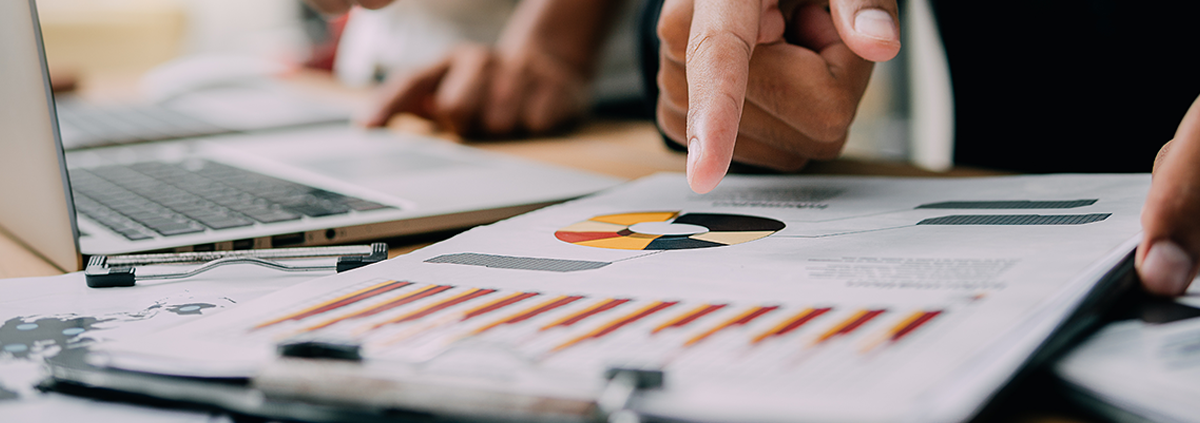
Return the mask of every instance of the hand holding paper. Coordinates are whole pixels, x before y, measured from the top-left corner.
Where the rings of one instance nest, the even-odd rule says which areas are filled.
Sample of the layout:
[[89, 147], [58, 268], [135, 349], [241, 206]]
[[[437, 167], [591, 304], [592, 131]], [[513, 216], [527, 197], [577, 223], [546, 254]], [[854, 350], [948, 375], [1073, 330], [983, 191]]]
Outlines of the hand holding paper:
[[1137, 259], [1138, 273], [1147, 289], [1155, 294], [1176, 296], [1183, 294], [1197, 273], [1200, 254], [1200, 97], [1188, 111], [1178, 129], [1174, 140], [1164, 145], [1155, 161], [1153, 182], [1142, 216], [1145, 237], [1138, 249]]

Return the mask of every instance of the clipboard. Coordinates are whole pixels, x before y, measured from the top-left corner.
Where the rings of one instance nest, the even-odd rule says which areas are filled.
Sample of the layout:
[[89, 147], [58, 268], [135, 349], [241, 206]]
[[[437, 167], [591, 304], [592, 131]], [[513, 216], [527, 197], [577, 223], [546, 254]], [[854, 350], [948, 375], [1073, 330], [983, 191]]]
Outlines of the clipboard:
[[[259, 390], [253, 396], [386, 414], [402, 411], [435, 419], [497, 418], [506, 421], [598, 421], [594, 414], [496, 416], [503, 407], [457, 400], [450, 409], [393, 395], [391, 404], [353, 393], [390, 380], [441, 381], [435, 374], [393, 365], [447, 348], [489, 344], [506, 346], [537, 367], [520, 373], [573, 372], [580, 377], [560, 379], [595, 390], [567, 389], [541, 397], [598, 405], [605, 387], [599, 371], [626, 363], [654, 363], [663, 373], [662, 389], [640, 391], [628, 404], [637, 418], [706, 421], [852, 420], [857, 421], [962, 421], [989, 411], [983, 407], [1004, 396], [1003, 391], [1094, 327], [1106, 305], [1136, 284], [1131, 253], [1137, 242], [1137, 196], [1146, 180], [1125, 176], [1085, 177], [1065, 175], [952, 181], [827, 178], [780, 181], [812, 188], [812, 193], [864, 193], [860, 209], [849, 201], [826, 208], [741, 209], [742, 215], [718, 214], [710, 200], [678, 194], [679, 178], [661, 175], [615, 191], [471, 231], [443, 243], [358, 272], [303, 284], [256, 303], [156, 337], [106, 348], [86, 362], [100, 375], [175, 375], [175, 381], [238, 377], [240, 386]], [[818, 285], [827, 274], [864, 262], [878, 270], [956, 262], [970, 267], [1026, 260], [1008, 282], [1025, 288], [973, 284], [969, 291], [865, 291], [861, 284]], [[368, 359], [359, 361], [327, 339], [322, 355], [342, 356], [342, 361], [270, 354], [274, 342], [296, 334], [343, 336], [365, 344]], [[470, 391], [487, 372], [505, 366], [502, 351], [461, 369], [454, 390]], [[694, 232], [665, 234], [658, 253], [642, 234], [660, 228], [640, 223], [678, 218], [670, 230], [709, 230], [710, 234], [688, 239]], [[99, 381], [58, 372], [51, 384], [105, 390]], [[962, 251], [967, 240], [1006, 244], [974, 255], [1000, 258], [983, 262]], [[325, 391], [315, 376], [360, 382], [359, 388]], [[784, 178], [744, 179], [737, 188], [750, 191]], [[912, 260], [885, 256], [920, 248], [935, 252]], [[713, 292], [686, 296], [697, 282], [714, 284]], [[215, 344], [223, 347], [222, 357], [192, 353]], [[688, 275], [671, 279], [647, 272], [657, 268]], [[156, 356], [167, 359], [159, 370], [141, 363]], [[783, 284], [776, 274], [812, 285]], [[846, 231], [851, 222], [875, 231]], [[781, 253], [807, 251], [804, 261]], [[605, 266], [580, 266], [581, 260], [604, 262]], [[729, 274], [714, 274], [731, 261]], [[875, 255], [861, 261], [848, 254]], [[844, 374], [848, 382], [830, 388]], [[1035, 185], [1041, 190], [1010, 189]], [[912, 386], [906, 393], [889, 388]]]
[[[194, 276], [222, 266], [241, 264], [250, 264], [286, 272], [313, 272], [334, 270], [339, 273], [386, 260], [388, 248], [387, 243], [374, 243], [367, 246], [340, 246], [197, 252], [146, 254], [111, 256], [97, 255], [90, 258], [84, 271], [87, 285], [92, 288], [133, 287], [137, 281], [182, 279]], [[137, 267], [164, 264], [199, 264], [199, 266], [186, 271], [169, 273], [137, 274]], [[336, 263], [329, 265], [291, 265], [278, 261], [286, 259], [305, 259], [309, 258], [336, 258]]]

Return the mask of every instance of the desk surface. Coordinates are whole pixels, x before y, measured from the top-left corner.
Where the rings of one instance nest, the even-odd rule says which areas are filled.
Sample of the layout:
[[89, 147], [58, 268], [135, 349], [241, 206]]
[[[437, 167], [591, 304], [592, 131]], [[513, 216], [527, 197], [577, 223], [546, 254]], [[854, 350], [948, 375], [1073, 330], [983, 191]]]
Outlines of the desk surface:
[[[629, 180], [664, 171], [683, 172], [687, 158], [682, 154], [666, 149], [653, 123], [645, 121], [596, 120], [587, 123], [566, 134], [535, 139], [468, 142], [474, 147], [542, 162], [595, 172]], [[960, 169], [947, 173], [935, 173], [898, 163], [875, 163], [847, 160], [813, 163], [804, 173], [909, 176], [972, 176], [996, 174], [988, 171]], [[62, 273], [6, 234], [0, 233], [0, 278], [48, 276]], [[428, 124], [415, 118], [402, 117], [392, 122], [391, 130], [425, 133], [445, 138], [450, 142], [463, 142], [450, 135], [433, 132]], [[394, 245], [390, 252], [393, 257], [427, 245], [433, 241], [424, 240], [413, 243]]]

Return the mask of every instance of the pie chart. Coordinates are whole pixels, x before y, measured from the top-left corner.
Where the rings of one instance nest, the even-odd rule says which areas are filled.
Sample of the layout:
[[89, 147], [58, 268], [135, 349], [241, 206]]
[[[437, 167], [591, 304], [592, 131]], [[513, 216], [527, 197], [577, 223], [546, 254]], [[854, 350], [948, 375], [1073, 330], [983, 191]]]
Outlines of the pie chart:
[[686, 213], [678, 211], [652, 211], [601, 215], [563, 228], [555, 232], [556, 239], [576, 245], [600, 248], [632, 250], [670, 250], [708, 248], [739, 244], [763, 238], [781, 230], [786, 226], [783, 222], [773, 219], [746, 215], [711, 213]]

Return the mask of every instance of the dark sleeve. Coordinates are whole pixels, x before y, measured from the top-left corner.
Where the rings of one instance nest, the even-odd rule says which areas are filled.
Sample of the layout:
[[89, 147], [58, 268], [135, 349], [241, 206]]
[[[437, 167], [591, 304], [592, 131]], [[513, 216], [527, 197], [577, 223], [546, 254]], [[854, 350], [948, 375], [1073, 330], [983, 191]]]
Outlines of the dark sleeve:
[[997, 7], [984, 1], [930, 0], [946, 51], [952, 83], [955, 115], [955, 164], [1028, 172], [1149, 172], [1159, 148], [1172, 137], [1181, 119], [1200, 92], [1200, 76], [1195, 71], [1196, 17], [1200, 12], [1200, 2], [1172, 2], [1169, 7], [1145, 7], [1106, 0], [1048, 0]]

